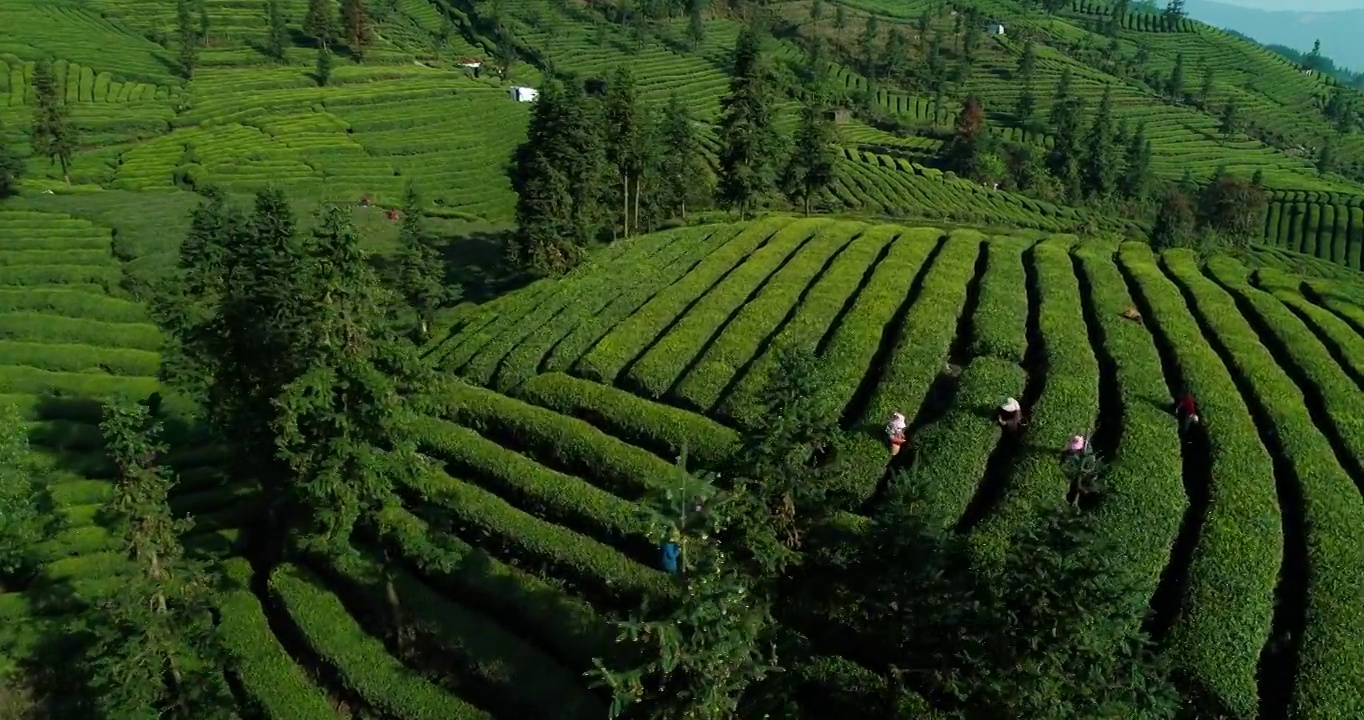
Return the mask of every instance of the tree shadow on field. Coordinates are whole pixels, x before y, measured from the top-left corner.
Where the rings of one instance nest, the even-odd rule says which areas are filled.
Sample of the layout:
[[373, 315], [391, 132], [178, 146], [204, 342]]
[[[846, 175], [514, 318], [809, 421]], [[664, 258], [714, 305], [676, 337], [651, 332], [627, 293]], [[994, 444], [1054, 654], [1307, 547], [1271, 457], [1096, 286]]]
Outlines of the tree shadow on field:
[[446, 270], [446, 283], [462, 285], [465, 300], [480, 303], [525, 286], [532, 280], [528, 275], [509, 266], [506, 260], [506, 249], [511, 230], [479, 231], [442, 237], [440, 249]]
[[160, 52], [150, 53], [154, 59], [174, 77], [180, 79], [184, 79], [184, 69], [180, 62]]
[[30, 602], [30, 616], [21, 623], [16, 623], [10, 640], [16, 640], [18, 661], [14, 678], [32, 694], [17, 720], [61, 720], [94, 716], [93, 698], [81, 664], [72, 660], [82, 656], [91, 639], [88, 623], [89, 610], [96, 599], [85, 595], [64, 578], [31, 587], [25, 592]]

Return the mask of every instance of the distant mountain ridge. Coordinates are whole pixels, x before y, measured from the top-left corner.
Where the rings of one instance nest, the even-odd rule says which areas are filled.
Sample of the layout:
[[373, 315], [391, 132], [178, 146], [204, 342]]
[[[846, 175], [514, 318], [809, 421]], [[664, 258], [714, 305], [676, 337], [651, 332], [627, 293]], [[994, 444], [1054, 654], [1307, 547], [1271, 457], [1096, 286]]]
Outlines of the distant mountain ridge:
[[1338, 67], [1348, 68], [1357, 72], [1364, 69], [1364, 44], [1358, 40], [1364, 29], [1364, 8], [1332, 11], [1262, 10], [1206, 0], [1187, 0], [1186, 11], [1190, 17], [1217, 27], [1227, 28], [1246, 35], [1261, 43], [1283, 45], [1306, 53], [1315, 40], [1321, 40], [1321, 54], [1333, 59]]

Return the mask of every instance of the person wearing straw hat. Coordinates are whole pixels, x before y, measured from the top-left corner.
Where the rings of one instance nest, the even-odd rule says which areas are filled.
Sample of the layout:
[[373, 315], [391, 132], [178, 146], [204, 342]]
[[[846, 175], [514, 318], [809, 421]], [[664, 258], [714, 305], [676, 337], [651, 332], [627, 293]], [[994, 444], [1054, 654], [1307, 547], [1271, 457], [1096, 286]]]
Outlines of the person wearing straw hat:
[[907, 422], [905, 416], [899, 412], [893, 414], [886, 426], [886, 431], [890, 445], [891, 456], [897, 456], [906, 440]]
[[997, 419], [997, 423], [1008, 432], [1013, 433], [1018, 431], [1022, 424], [1023, 418], [1020, 404], [1017, 399], [1010, 397], [998, 407]]
[[1070, 438], [1063, 453], [1063, 472], [1071, 479], [1066, 499], [1073, 505], [1077, 505], [1082, 496], [1090, 492], [1092, 483], [1099, 469], [1089, 437], [1085, 435], [1075, 435]]

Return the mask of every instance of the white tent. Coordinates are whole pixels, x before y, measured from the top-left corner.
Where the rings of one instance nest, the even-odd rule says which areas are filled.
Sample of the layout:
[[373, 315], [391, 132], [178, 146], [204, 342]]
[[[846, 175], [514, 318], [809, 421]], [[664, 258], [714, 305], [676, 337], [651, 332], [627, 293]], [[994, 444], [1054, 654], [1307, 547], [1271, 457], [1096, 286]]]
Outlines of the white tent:
[[538, 97], [538, 91], [533, 88], [521, 86], [514, 86], [509, 89], [509, 97], [513, 100], [519, 102], [534, 102]]

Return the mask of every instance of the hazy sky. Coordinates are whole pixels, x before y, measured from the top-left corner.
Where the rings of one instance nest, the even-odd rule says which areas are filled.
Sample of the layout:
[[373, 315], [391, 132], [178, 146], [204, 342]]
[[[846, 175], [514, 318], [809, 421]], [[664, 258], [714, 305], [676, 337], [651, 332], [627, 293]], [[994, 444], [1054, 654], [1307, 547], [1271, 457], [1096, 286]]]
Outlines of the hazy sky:
[[1220, 3], [1244, 7], [1269, 10], [1329, 11], [1336, 10], [1359, 9], [1364, 8], [1364, 0], [1213, 0]]

